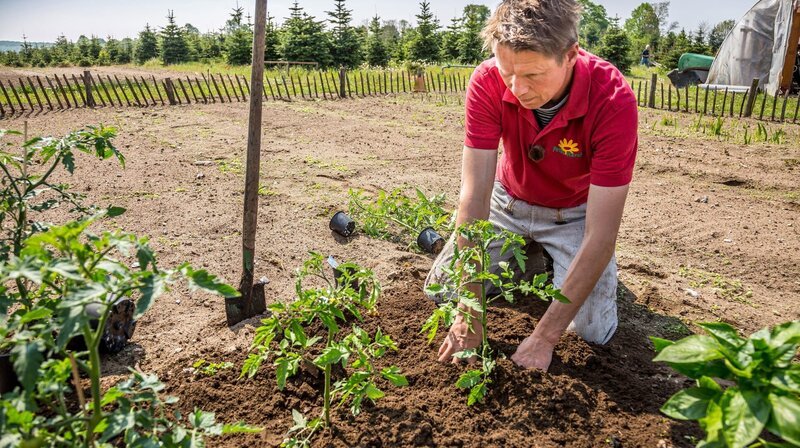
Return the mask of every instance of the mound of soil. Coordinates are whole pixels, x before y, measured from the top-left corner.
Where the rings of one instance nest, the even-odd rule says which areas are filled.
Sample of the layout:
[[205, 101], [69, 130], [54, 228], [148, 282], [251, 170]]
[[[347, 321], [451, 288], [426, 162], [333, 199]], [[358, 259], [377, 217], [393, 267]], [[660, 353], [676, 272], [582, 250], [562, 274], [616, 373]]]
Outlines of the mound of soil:
[[[669, 421], [657, 409], [675, 391], [686, 386], [683, 379], [674, 378], [667, 368], [652, 364], [653, 349], [645, 334], [637, 332], [635, 323], [642, 312], [654, 319], [669, 319], [649, 313], [632, 304], [628, 293], [620, 294], [621, 320], [618, 333], [606, 347], [586, 343], [574, 334], [567, 334], [558, 346], [549, 373], [520, 369], [509, 359], [518, 345], [531, 331], [547, 305], [534, 299], [522, 299], [518, 304], [493, 307], [490, 314], [490, 341], [502, 355], [490, 391], [484, 402], [468, 408], [465, 393], [454, 385], [459, 375], [469, 367], [437, 363], [435, 353], [445, 334], [441, 332], [430, 346], [419, 328], [435, 307], [421, 292], [422, 283], [419, 275], [403, 274], [384, 290], [377, 316], [362, 326], [371, 332], [379, 327], [397, 340], [400, 350], [381, 359], [377, 366], [398, 365], [409, 380], [409, 387], [395, 388], [387, 383], [380, 385], [386, 396], [354, 418], [345, 405], [333, 413], [333, 428], [320, 433], [313, 446], [517, 446], [624, 447], [689, 446], [688, 436], [698, 435], [692, 425]], [[265, 427], [264, 434], [229, 437], [219, 446], [250, 446], [280, 443], [291, 422], [291, 408], [313, 417], [321, 412], [322, 378], [303, 373], [290, 380], [283, 392], [277, 388], [272, 365], [265, 365], [253, 379], [237, 378], [245, 354], [224, 355], [238, 367], [210, 377], [193, 377], [188, 381], [169, 381], [175, 385], [168, 392], [182, 397], [181, 406], [185, 412], [197, 407], [215, 412], [222, 421], [242, 420]], [[182, 363], [171, 368], [171, 376], [186, 376]]]

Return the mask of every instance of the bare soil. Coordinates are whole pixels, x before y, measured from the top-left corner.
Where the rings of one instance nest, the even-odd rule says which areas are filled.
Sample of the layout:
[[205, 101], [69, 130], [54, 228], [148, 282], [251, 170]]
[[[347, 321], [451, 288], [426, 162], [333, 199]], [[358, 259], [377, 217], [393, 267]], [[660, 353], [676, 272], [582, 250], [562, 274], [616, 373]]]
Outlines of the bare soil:
[[[434, 305], [423, 296], [422, 284], [433, 258], [407, 252], [405, 247], [359, 234], [347, 239], [332, 235], [327, 222], [336, 210], [345, 208], [348, 187], [374, 191], [406, 186], [432, 193], [446, 193], [452, 207], [458, 191], [464, 114], [455, 96], [446, 104], [419, 97], [404, 96], [379, 99], [265, 104], [256, 273], [269, 279], [267, 300], [289, 300], [293, 292], [293, 272], [311, 249], [372, 268], [384, 285], [379, 316], [367, 328], [382, 327], [401, 347], [380, 362], [399, 365], [411, 382], [405, 389], [384, 388], [387, 396], [354, 418], [343, 408], [334, 413], [335, 428], [321, 433], [314, 446], [467, 446], [672, 447], [693, 446], [691, 438], [701, 435], [695, 424], [672, 421], [658, 412], [659, 405], [688, 381], [650, 360], [655, 355], [647, 336], [677, 338], [696, 330], [692, 322], [723, 320], [746, 332], [800, 317], [800, 191], [798, 185], [800, 147], [796, 144], [743, 146], [691, 134], [675, 136], [643, 129], [635, 176], [618, 242], [620, 328], [607, 346], [591, 345], [570, 334], [562, 337], [549, 373], [520, 370], [509, 359], [502, 359], [486, 403], [471, 408], [453, 383], [465, 367], [436, 363], [436, 351], [442, 335], [430, 346], [418, 332]], [[125, 168], [79, 156], [75, 176], [63, 178], [95, 204], [127, 207], [127, 212], [106, 225], [150, 237], [164, 267], [188, 260], [236, 283], [238, 279], [248, 105], [235, 103], [118, 110], [79, 110], [28, 116], [30, 135], [59, 134], [97, 122], [119, 127], [118, 147], [128, 159]], [[197, 407], [215, 412], [221, 421], [242, 420], [266, 428], [262, 434], [214, 439], [211, 446], [235, 447], [279, 444], [291, 423], [291, 408], [315, 415], [321, 404], [318, 380], [302, 374], [279, 392], [271, 366], [264, 366], [254, 379], [238, 379], [258, 318], [227, 328], [222, 299], [178, 287], [163, 297], [139, 323], [129, 347], [105, 362], [105, 386], [119, 380], [130, 366], [158, 373], [185, 412]], [[546, 305], [524, 301], [491, 309], [491, 342], [506, 358], [532, 330]], [[213, 362], [232, 361], [236, 367], [206, 378], [187, 370], [200, 357]], [[0, 127], [22, 129], [22, 118], [0, 121]], [[661, 114], [642, 110], [642, 122], [657, 120]], [[790, 137], [797, 138], [797, 127], [788, 126]]]

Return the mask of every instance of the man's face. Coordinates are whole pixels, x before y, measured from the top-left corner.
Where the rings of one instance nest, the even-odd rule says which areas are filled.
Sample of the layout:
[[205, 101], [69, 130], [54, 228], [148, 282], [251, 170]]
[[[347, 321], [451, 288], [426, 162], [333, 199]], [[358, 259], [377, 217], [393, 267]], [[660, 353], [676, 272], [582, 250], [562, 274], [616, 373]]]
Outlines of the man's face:
[[496, 59], [496, 64], [503, 81], [519, 101], [522, 106], [527, 109], [536, 109], [542, 107], [550, 101], [562, 97], [566, 90], [571, 80], [573, 68], [577, 59], [578, 51], [577, 44], [568, 50], [560, 64], [555, 57], [547, 56], [541, 53], [526, 50], [520, 51], [515, 51], [502, 44], [496, 44], [493, 48]]

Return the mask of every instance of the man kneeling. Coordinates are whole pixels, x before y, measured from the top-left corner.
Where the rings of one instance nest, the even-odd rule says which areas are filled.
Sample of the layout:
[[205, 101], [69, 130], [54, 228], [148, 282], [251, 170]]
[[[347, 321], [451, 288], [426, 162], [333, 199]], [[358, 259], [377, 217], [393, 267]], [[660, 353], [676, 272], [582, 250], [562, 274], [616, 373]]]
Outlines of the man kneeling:
[[[637, 102], [621, 73], [611, 64], [579, 48], [577, 34], [581, 11], [575, 0], [505, 0], [497, 7], [483, 32], [486, 46], [495, 54], [472, 73], [466, 97], [465, 140], [462, 159], [461, 186], [457, 215], [457, 226], [487, 218], [496, 228], [518, 233], [531, 243], [544, 249], [553, 260], [554, 283], [570, 301], [569, 305], [553, 301], [534, 330], [519, 346], [511, 359], [521, 367], [548, 370], [554, 347], [565, 330], [572, 330], [588, 341], [603, 344], [609, 341], [617, 327], [615, 245], [637, 151]], [[482, 336], [478, 325], [472, 332], [459, 314], [439, 351], [439, 360], [457, 362], [453, 354], [480, 345]], [[462, 247], [469, 243], [453, 236], [435, 262], [425, 284], [442, 283], [443, 269], [451, 262], [455, 245]], [[492, 271], [502, 260], [499, 243], [492, 251]], [[498, 149], [501, 139], [504, 147], [498, 164]]]

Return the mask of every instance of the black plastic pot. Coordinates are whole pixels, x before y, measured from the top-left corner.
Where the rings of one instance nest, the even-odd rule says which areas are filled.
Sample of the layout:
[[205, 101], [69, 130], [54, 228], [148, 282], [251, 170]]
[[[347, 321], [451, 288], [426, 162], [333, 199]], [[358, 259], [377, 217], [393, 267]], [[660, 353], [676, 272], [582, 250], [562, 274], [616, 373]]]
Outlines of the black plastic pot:
[[[127, 344], [129, 339], [132, 337], [135, 329], [135, 322], [133, 318], [135, 310], [135, 304], [129, 299], [122, 298], [118, 300], [112, 307], [112, 309], [106, 321], [105, 329], [101, 338], [99, 349], [101, 353], [111, 354], [120, 352]], [[98, 303], [93, 303], [86, 306], [85, 312], [91, 319], [92, 328], [96, 330], [102, 311], [103, 304]], [[72, 350], [86, 350], [86, 345], [83, 336], [79, 335], [71, 339], [67, 347]]]
[[355, 227], [355, 222], [346, 214], [342, 211], [338, 211], [332, 218], [329, 224], [330, 229], [341, 235], [345, 237], [349, 237], [354, 233]]
[[[346, 266], [340, 265], [332, 256], [328, 256], [327, 263], [332, 267], [333, 271], [334, 280], [337, 286], [341, 287], [348, 276], [354, 275], [357, 271], [353, 266]], [[351, 288], [355, 290], [359, 290], [359, 284], [357, 280], [353, 279], [349, 284]]]
[[434, 254], [440, 253], [445, 244], [444, 238], [440, 235], [431, 227], [426, 227], [419, 235], [417, 239], [417, 244], [424, 250], [429, 253]]
[[13, 366], [10, 353], [0, 354], [0, 395], [11, 391], [16, 387], [20, 385], [19, 380]]

